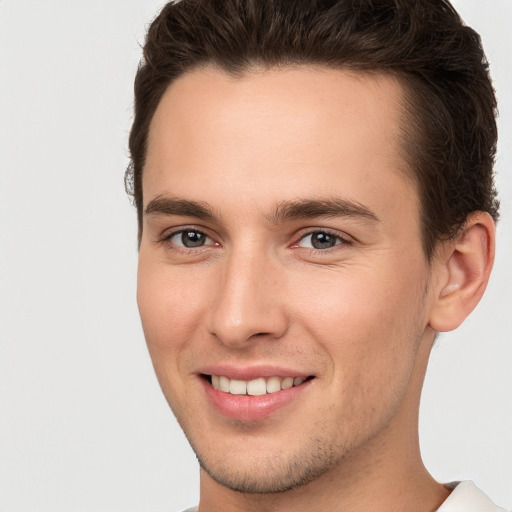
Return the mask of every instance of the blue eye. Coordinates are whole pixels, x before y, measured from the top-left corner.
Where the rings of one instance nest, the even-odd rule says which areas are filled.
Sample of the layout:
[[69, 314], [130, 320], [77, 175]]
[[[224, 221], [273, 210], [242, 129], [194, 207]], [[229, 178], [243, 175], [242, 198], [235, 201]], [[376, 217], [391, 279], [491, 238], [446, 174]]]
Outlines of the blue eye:
[[301, 247], [310, 248], [318, 250], [322, 250], [329, 249], [339, 244], [343, 241], [341, 237], [324, 231], [316, 231], [306, 235], [299, 241], [298, 246]]
[[211, 244], [211, 239], [206, 235], [196, 230], [187, 229], [175, 233], [171, 235], [168, 239], [171, 243], [177, 246], [181, 246], [187, 248], [194, 248], [201, 247], [207, 244], [208, 240]]

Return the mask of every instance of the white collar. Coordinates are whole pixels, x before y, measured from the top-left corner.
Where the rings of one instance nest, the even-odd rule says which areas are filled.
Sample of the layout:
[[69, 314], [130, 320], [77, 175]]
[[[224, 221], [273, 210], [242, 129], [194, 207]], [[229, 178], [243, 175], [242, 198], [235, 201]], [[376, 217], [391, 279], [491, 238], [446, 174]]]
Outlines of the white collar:
[[450, 495], [437, 512], [507, 512], [503, 509], [498, 507], [471, 481], [467, 481], [458, 483]]

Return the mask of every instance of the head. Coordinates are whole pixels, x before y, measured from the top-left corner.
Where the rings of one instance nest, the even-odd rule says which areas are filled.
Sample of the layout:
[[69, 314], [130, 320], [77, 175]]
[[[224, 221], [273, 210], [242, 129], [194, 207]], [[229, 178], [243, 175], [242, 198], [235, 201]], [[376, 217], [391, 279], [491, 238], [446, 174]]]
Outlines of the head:
[[390, 475], [389, 460], [395, 460], [394, 468], [410, 468], [406, 459], [416, 452], [417, 412], [422, 381], [435, 332], [456, 327], [482, 295], [492, 262], [493, 220], [498, 215], [492, 173], [496, 137], [494, 97], [478, 36], [462, 23], [447, 1], [350, 1], [184, 0], [166, 5], [150, 27], [135, 85], [135, 117], [130, 139], [132, 164], [126, 176], [138, 209], [140, 250], [138, 301], [147, 342], [161, 387], [212, 482], [239, 493], [281, 493], [343, 475], [346, 481], [365, 478], [373, 470]]
[[410, 177], [416, 182], [420, 200], [423, 244], [426, 255], [430, 259], [438, 241], [456, 236], [471, 211], [486, 211], [497, 221], [498, 207], [493, 181], [493, 167], [496, 148], [497, 132], [495, 120], [496, 102], [486, 60], [478, 34], [465, 25], [447, 0], [425, 0], [413, 2], [399, 0], [346, 2], [342, 1], [230, 0], [225, 2], [207, 1], [182, 1], [168, 3], [150, 26], [144, 48], [144, 56], [135, 79], [135, 116], [130, 136], [131, 163], [126, 174], [127, 191], [133, 195], [138, 214], [139, 239], [142, 231], [142, 178], [146, 156], [148, 133], [153, 115], [166, 89], [177, 78], [195, 69], [213, 66], [235, 76], [257, 67], [267, 68], [300, 64], [369, 73], [383, 73], [394, 76], [404, 87], [403, 150], [409, 164]]

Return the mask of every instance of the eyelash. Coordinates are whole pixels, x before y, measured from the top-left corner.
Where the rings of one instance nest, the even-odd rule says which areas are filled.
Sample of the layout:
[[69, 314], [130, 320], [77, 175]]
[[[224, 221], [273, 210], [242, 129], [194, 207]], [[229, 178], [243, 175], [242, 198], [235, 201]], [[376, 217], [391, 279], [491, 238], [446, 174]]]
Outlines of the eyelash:
[[[300, 248], [313, 252], [317, 254], [325, 254], [329, 253], [333, 250], [336, 250], [337, 247], [341, 245], [352, 245], [353, 241], [348, 236], [344, 236], [338, 233], [331, 231], [327, 229], [323, 229], [317, 228], [302, 234], [298, 239], [291, 247], [295, 249]], [[311, 237], [315, 235], [326, 235], [331, 238], [333, 238], [335, 242], [333, 246], [322, 248], [308, 247], [304, 247], [300, 245], [300, 244], [309, 237]]]
[[[327, 254], [331, 252], [341, 245], [352, 245], [353, 241], [349, 238], [333, 232], [327, 229], [316, 228], [304, 233], [291, 245], [291, 249], [302, 249], [317, 254]], [[193, 227], [188, 228], [186, 227], [172, 232], [162, 237], [160, 242], [172, 246], [173, 250], [184, 253], [196, 252], [210, 246], [218, 247], [220, 244], [216, 242], [207, 234], [203, 231]], [[172, 239], [178, 236], [182, 236], [186, 233], [193, 234], [200, 237], [211, 240], [212, 244], [203, 243], [194, 247], [189, 247], [172, 241]], [[315, 235], [322, 235], [335, 240], [334, 244], [330, 246], [322, 248], [306, 247], [299, 245], [306, 239]]]
[[172, 242], [172, 239], [180, 235], [182, 236], [186, 233], [193, 234], [212, 240], [214, 246], [219, 246], [218, 242], [213, 242], [212, 238], [204, 232], [198, 229], [193, 227], [189, 228], [186, 227], [181, 229], [174, 231], [162, 237], [161, 242], [169, 245], [173, 247], [173, 249], [181, 252], [185, 252], [196, 251], [208, 246], [204, 244], [193, 247], [189, 247]]

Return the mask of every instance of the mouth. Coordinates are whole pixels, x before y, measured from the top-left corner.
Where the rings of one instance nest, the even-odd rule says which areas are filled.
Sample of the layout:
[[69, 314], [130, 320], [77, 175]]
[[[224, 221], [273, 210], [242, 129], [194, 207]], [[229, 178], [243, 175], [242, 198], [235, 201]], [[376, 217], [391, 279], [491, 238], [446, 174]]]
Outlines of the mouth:
[[282, 377], [278, 376], [265, 377], [261, 377], [250, 380], [231, 379], [225, 376], [217, 375], [201, 375], [215, 390], [232, 395], [262, 396], [276, 393], [296, 387], [300, 386], [304, 383], [313, 379], [313, 376]]

